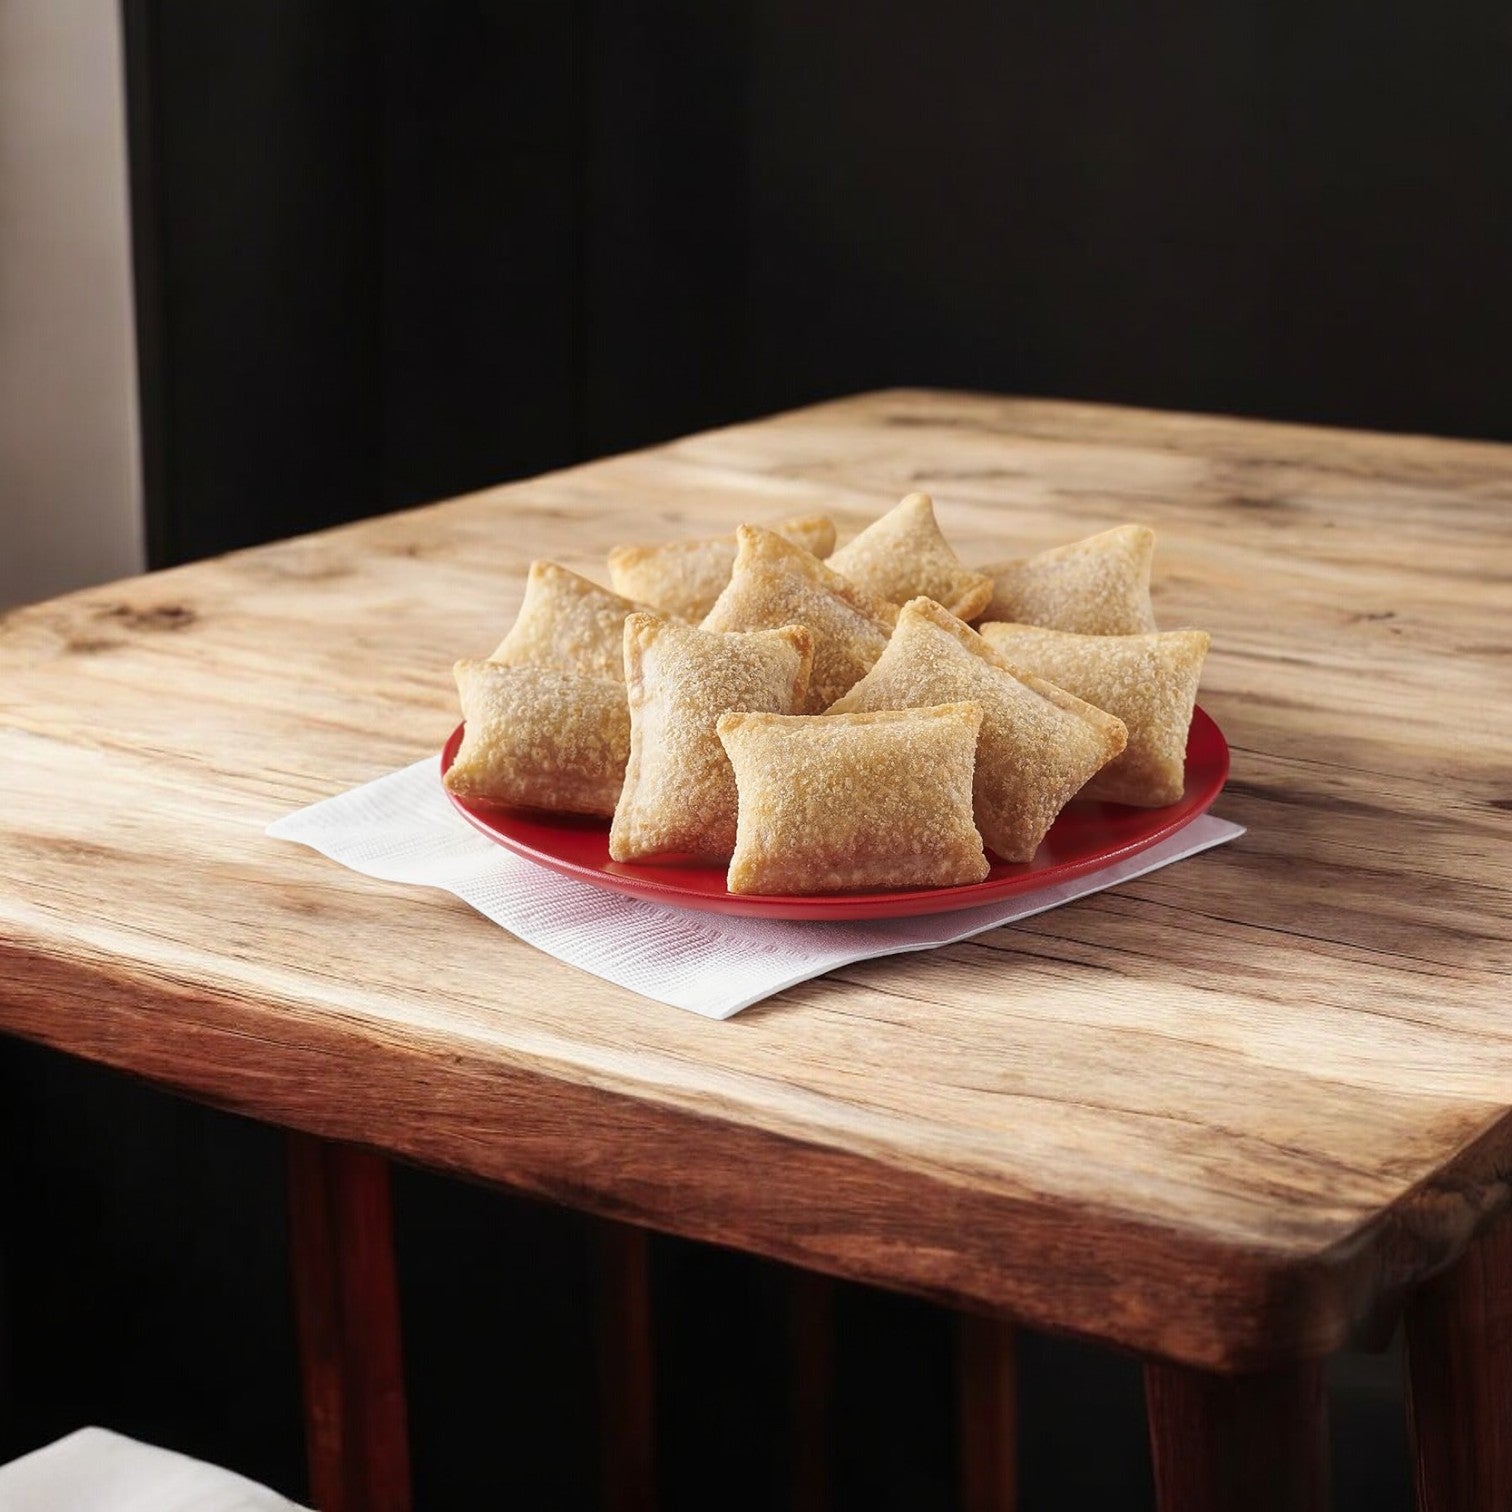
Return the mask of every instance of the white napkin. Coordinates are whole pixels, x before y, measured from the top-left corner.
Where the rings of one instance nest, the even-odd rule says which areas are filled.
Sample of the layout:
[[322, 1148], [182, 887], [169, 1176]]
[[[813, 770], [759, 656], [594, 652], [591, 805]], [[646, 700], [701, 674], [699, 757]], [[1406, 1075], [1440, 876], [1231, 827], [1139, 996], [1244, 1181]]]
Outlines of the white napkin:
[[152, 1447], [101, 1428], [85, 1428], [0, 1468], [0, 1508], [5, 1512], [303, 1512], [300, 1507], [268, 1489], [223, 1469], [178, 1453]]
[[267, 828], [269, 836], [302, 843], [367, 876], [446, 889], [513, 934], [555, 958], [665, 1004], [721, 1020], [788, 987], [853, 961], [953, 943], [1128, 880], [1240, 836], [1243, 828], [1211, 816], [1199, 817], [1162, 843], [1089, 875], [967, 910], [910, 918], [825, 922], [765, 920], [666, 907], [573, 880], [513, 854], [476, 831], [451, 807], [440, 782], [434, 757], [282, 818]]

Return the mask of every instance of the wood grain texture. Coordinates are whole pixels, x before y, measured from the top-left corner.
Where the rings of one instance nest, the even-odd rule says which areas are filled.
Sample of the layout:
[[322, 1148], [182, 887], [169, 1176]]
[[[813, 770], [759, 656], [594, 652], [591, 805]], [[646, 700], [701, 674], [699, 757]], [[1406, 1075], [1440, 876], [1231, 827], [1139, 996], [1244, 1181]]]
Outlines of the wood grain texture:
[[1173, 1365], [1148, 1365], [1145, 1374], [1157, 1512], [1327, 1512], [1330, 1503], [1326, 1401], [1322, 1365], [1313, 1362], [1249, 1376], [1221, 1376]]
[[408, 1512], [411, 1505], [410, 1467], [388, 1161], [376, 1154], [294, 1133], [287, 1144], [288, 1211], [292, 1282], [301, 1365], [310, 1496], [317, 1512]]
[[1419, 1288], [1407, 1311], [1409, 1411], [1419, 1512], [1494, 1512], [1512, 1506], [1512, 1222], [1503, 1220], [1484, 1233], [1450, 1270]]
[[[20, 610], [0, 622], [0, 1027], [269, 1120], [528, 1190], [584, 1209], [1203, 1365], [1236, 1371], [1319, 1355], [1392, 1314], [1409, 1284], [1450, 1261], [1505, 1201], [1512, 1156], [1512, 1025], [1506, 1014], [1511, 722], [1505, 621], [1512, 449], [968, 395], [895, 392], [848, 400]], [[455, 719], [450, 662], [496, 644], [535, 555], [599, 575], [608, 546], [823, 510], [851, 532], [914, 487], [932, 492], [942, 526], [967, 562], [1035, 550], [1133, 517], [1157, 528], [1156, 614], [1214, 633], [1202, 699], [1234, 745], [1234, 779], [1218, 811], [1251, 827], [1241, 842], [971, 943], [849, 967], [719, 1024], [661, 1007], [554, 962], [442, 895], [363, 879], [261, 832], [280, 813], [436, 751]]]

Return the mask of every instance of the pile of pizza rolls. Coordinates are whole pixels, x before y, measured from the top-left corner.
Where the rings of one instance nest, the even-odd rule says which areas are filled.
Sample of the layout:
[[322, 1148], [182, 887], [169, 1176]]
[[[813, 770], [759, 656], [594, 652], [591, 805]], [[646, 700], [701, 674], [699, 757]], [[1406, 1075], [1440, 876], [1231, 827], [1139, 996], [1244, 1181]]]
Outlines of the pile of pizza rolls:
[[519, 617], [490, 658], [456, 663], [465, 732], [445, 785], [468, 800], [609, 818], [609, 854], [618, 862], [688, 861], [725, 866], [731, 893], [776, 895], [960, 885], [985, 879], [992, 857], [1029, 862], [1062, 808], [1075, 798], [1156, 808], [1182, 798], [1187, 737], [1209, 635], [1197, 630], [1157, 631], [1149, 592], [1155, 533], [1129, 524], [1040, 553], [975, 569], [964, 566], [941, 532], [929, 496], [916, 492], [835, 551], [835, 526], [823, 516], [739, 527], [732, 536], [615, 548], [607, 561], [613, 591], [549, 561], [532, 564]]

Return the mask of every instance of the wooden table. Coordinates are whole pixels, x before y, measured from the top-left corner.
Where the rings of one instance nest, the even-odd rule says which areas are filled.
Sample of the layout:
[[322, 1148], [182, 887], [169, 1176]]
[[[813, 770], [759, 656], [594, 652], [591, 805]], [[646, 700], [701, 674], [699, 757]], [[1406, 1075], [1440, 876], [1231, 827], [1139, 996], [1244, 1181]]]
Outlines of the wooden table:
[[[1381, 1340], [1406, 1307], [1420, 1504], [1459, 1511], [1512, 1506], [1512, 1239], [1497, 1225], [1512, 1169], [1512, 1004], [1508, 992], [1512, 447], [909, 390], [864, 396], [18, 610], [0, 628], [0, 1028], [326, 1141], [348, 1142], [642, 1225], [933, 1298], [969, 1313], [1079, 1334], [1143, 1355], [1162, 1508], [1321, 1507], [1327, 1497], [1319, 1361], [1352, 1342]], [[1214, 634], [1202, 699], [1232, 741], [1234, 777], [1217, 811], [1250, 827], [1240, 842], [1019, 925], [941, 951], [857, 964], [718, 1024], [648, 1002], [537, 954], [448, 897], [368, 880], [262, 833], [272, 817], [434, 751], [455, 719], [451, 660], [487, 652], [514, 614], [528, 560], [547, 555], [599, 576], [608, 546], [827, 509], [848, 532], [915, 487], [934, 492], [943, 524], [968, 561], [1037, 549], [1132, 518], [1157, 527], [1156, 613]], [[302, 1290], [319, 1371], [395, 1388], [397, 1356], [352, 1361], [341, 1298], [385, 1299], [383, 1269], [351, 1241], [382, 1230], [382, 1164], [312, 1141], [295, 1165], [305, 1247], [325, 1270]]]

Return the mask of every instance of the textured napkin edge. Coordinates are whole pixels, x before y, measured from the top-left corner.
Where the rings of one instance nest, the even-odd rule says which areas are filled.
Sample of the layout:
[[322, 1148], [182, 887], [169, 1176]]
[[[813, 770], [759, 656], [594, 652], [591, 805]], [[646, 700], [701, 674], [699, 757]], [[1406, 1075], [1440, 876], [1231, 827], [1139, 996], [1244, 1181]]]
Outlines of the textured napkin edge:
[[[996, 917], [977, 921], [938, 938], [894, 943], [855, 953], [847, 959], [814, 970], [799, 972], [775, 986], [768, 987], [704, 1015], [722, 1020], [782, 992], [852, 964], [896, 955], [937, 949], [962, 942], [1049, 911], [1154, 872], [1239, 838], [1247, 832], [1244, 827], [1205, 812], [1195, 817], [1171, 836], [1133, 857], [1037, 893], [1019, 894], [1017, 900], [1034, 899], [1028, 906], [1014, 907], [1014, 898], [980, 907], [996, 911]], [[931, 916], [943, 920], [959, 918], [959, 914], [943, 913]]]
[[[278, 817], [264, 829], [270, 838], [299, 844], [357, 873], [403, 885], [430, 888], [453, 896], [517, 939], [567, 965], [654, 1002], [720, 1021], [776, 994], [855, 962], [951, 945], [1148, 874], [1244, 834], [1243, 828], [1205, 813], [1145, 851], [1078, 878], [962, 911], [867, 921], [762, 921], [754, 939], [737, 938], [749, 923], [612, 893], [554, 874], [491, 844], [447, 807], [426, 815], [430, 791], [419, 805], [401, 804], [415, 820], [480, 848], [447, 875], [416, 876], [404, 860], [415, 856], [416, 836], [395, 848], [369, 827], [384, 802], [402, 798], [411, 785], [429, 781], [434, 763], [427, 759]], [[671, 973], [652, 990], [646, 988], [644, 962], [597, 952], [606, 924], [602, 917], [583, 926], [586, 960], [536, 918], [502, 918], [479, 891], [479, 863], [492, 857], [494, 866], [535, 875], [550, 889], [577, 891], [594, 910], [623, 909], [642, 917], [623, 921], [626, 928], [647, 927], [647, 919], [715, 936], [709, 950], [723, 950], [731, 957], [728, 971]], [[795, 957], [786, 962], [783, 948], [762, 936], [773, 930], [792, 931]]]

